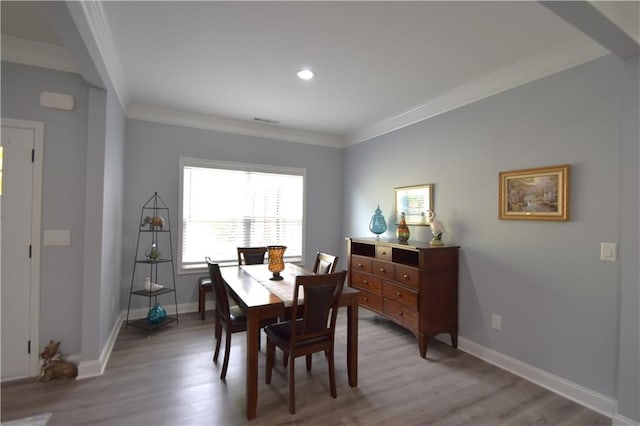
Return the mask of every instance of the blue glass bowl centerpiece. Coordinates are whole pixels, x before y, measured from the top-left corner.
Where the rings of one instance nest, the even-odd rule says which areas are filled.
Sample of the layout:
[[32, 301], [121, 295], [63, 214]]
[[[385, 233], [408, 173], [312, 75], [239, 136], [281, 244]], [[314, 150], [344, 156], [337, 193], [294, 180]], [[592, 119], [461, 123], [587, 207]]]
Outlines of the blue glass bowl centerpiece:
[[378, 237], [387, 230], [387, 225], [384, 217], [378, 205], [371, 219], [369, 226], [370, 231]]
[[166, 318], [167, 314], [164, 308], [163, 308], [157, 301], [149, 311], [146, 318], [150, 324], [159, 324], [163, 322]]

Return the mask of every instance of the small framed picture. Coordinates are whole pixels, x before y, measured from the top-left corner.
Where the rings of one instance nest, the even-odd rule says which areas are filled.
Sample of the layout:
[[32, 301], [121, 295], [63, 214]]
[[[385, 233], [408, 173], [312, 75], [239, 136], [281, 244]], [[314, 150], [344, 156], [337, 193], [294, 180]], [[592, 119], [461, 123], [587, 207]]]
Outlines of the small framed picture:
[[554, 166], [499, 172], [499, 219], [516, 220], [569, 221], [569, 191], [570, 169], [569, 165]]
[[429, 211], [433, 211], [433, 184], [422, 184], [424, 185], [400, 187], [395, 188], [396, 223], [399, 223], [401, 213], [405, 213], [405, 220], [408, 225], [428, 225]]

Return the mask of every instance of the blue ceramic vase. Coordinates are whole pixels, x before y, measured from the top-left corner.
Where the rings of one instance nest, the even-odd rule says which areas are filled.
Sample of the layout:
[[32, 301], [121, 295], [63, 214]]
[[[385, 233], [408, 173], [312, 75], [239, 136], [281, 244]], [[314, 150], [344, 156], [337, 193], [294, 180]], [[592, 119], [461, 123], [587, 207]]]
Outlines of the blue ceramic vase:
[[159, 324], [163, 322], [166, 318], [167, 314], [164, 308], [157, 302], [156, 302], [154, 306], [150, 309], [146, 318], [150, 324]]
[[383, 233], [387, 230], [387, 225], [384, 217], [378, 205], [377, 209], [375, 210], [374, 214], [371, 219], [369, 226], [370, 231], [378, 236]]

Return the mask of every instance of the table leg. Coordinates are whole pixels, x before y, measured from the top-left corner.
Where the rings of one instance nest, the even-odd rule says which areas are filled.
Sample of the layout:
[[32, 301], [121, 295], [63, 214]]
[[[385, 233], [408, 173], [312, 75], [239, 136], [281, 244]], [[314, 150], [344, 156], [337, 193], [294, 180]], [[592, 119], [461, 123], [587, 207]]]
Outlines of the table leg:
[[259, 319], [255, 313], [248, 312], [247, 319], [246, 346], [246, 389], [247, 401], [246, 399], [247, 418], [250, 420], [255, 418], [257, 413], [258, 374], [258, 360], [259, 344], [258, 346], [260, 328], [259, 327]]
[[349, 382], [350, 387], [357, 387], [358, 375], [357, 369], [358, 367], [358, 302], [356, 299], [355, 303], [349, 304], [347, 308], [348, 322], [347, 345], [347, 363]]

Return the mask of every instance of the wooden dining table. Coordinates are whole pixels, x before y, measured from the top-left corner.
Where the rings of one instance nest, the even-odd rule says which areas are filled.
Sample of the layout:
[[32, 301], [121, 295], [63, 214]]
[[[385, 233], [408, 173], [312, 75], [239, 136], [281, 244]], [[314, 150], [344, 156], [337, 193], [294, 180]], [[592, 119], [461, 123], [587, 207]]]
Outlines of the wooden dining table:
[[[267, 265], [246, 265], [221, 268], [222, 275], [228, 285], [229, 294], [240, 307], [245, 311], [247, 318], [246, 345], [246, 412], [248, 420], [255, 419], [257, 412], [258, 386], [258, 364], [260, 324], [262, 320], [271, 318], [284, 317], [287, 309], [287, 300], [277, 296], [290, 287], [290, 299], [294, 298], [292, 293], [297, 275], [310, 275], [314, 273], [294, 264], [287, 263], [284, 270], [280, 274], [284, 279], [280, 281], [271, 281], [272, 273], [268, 271]], [[358, 329], [358, 307], [359, 291], [350, 287], [345, 286], [339, 301], [339, 306], [347, 306], [347, 360], [348, 382], [351, 387], [357, 387]], [[270, 291], [267, 286], [273, 287]]]

